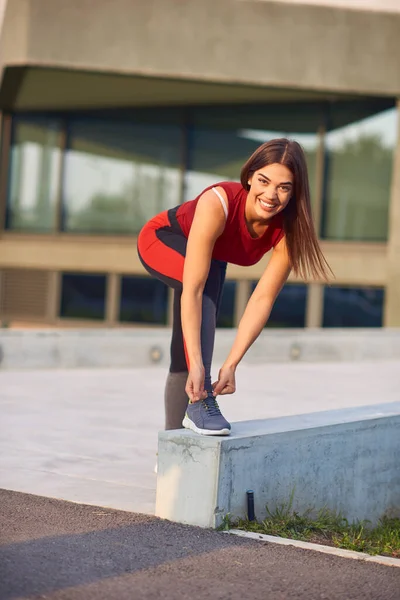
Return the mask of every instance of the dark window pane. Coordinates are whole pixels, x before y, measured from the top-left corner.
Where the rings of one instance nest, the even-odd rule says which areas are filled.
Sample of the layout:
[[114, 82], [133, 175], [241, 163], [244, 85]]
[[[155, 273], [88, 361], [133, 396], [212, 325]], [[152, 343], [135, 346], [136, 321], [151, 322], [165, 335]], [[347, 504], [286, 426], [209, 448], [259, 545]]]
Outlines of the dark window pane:
[[30, 118], [14, 117], [13, 122], [13, 133], [10, 154], [10, 162], [6, 226], [10, 229], [22, 231], [49, 232], [54, 229], [56, 220], [55, 216], [59, 187], [61, 163], [60, 135], [61, 127], [59, 120], [43, 117], [34, 117]]
[[172, 125], [139, 124], [108, 119], [75, 119], [70, 122], [63, 191], [65, 216], [64, 227], [67, 231], [80, 232], [133, 234], [138, 232], [147, 220], [156, 214], [179, 203], [181, 179], [180, 166], [181, 148], [181, 135], [179, 127]]
[[217, 321], [217, 327], [226, 328], [230, 328], [234, 326], [234, 309], [235, 305], [236, 283], [235, 281], [225, 281], [222, 295], [221, 304]]
[[106, 275], [63, 273], [62, 278], [61, 307], [60, 316], [81, 319], [96, 319], [101, 320], [105, 318], [106, 290]]
[[158, 280], [148, 277], [131, 277], [127, 276], [121, 278], [121, 298], [119, 318], [121, 322], [136, 322], [166, 324], [167, 320], [168, 294], [168, 287]]
[[324, 291], [324, 306], [323, 327], [382, 327], [384, 291], [380, 288], [367, 287], [361, 288], [339, 287], [326, 287]]
[[383, 241], [387, 239], [388, 223], [388, 213], [394, 149], [396, 145], [397, 111], [393, 108], [329, 132], [326, 136], [326, 174], [323, 225], [323, 238], [340, 240]]
[[[286, 284], [281, 291], [277, 298], [268, 321], [266, 327], [277, 328], [305, 328], [306, 308], [307, 286], [303, 284]], [[257, 284], [253, 283], [253, 291]]]

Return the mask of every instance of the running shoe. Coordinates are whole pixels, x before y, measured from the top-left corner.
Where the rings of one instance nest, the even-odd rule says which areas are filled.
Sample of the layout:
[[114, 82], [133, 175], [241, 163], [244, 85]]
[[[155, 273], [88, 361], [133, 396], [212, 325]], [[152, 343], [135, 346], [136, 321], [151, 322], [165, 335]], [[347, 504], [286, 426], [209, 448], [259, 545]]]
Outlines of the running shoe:
[[199, 434], [204, 435], [230, 435], [231, 426], [227, 420], [223, 417], [216, 399], [211, 395], [202, 401], [189, 402], [185, 416], [182, 424], [185, 428], [190, 429]]

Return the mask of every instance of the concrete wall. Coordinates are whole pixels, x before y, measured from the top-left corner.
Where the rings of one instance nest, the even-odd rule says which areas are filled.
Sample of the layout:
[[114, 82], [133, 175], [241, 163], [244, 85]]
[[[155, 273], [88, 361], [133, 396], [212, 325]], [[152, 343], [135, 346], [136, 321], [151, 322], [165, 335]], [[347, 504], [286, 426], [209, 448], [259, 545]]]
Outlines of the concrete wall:
[[[0, 330], [0, 369], [75, 368], [144, 367], [157, 364], [166, 368], [169, 364], [170, 329], [134, 329], [65, 330]], [[244, 364], [262, 364], [274, 362], [298, 361], [307, 362], [378, 360], [400, 359], [400, 330], [381, 329], [371, 330], [335, 330], [317, 329], [315, 330], [265, 330], [243, 359]], [[217, 330], [214, 358], [216, 364], [224, 361], [234, 340], [236, 330]]]
[[400, 41], [400, 14], [349, 10], [342, 8], [304, 5], [265, 1], [205, 0], [133, 2], [129, 0], [68, 0], [15, 0], [8, 2], [0, 50], [5, 65], [29, 64], [202, 80], [252, 84], [256, 86], [295, 87], [302, 89], [398, 96], [400, 92], [400, 71], [398, 67], [398, 53]]
[[29, 14], [30, 0], [5, 0], [3, 11], [3, 18], [0, 41], [0, 67], [6, 66], [7, 64], [20, 65], [26, 64], [28, 59], [29, 31]]
[[301, 513], [311, 508], [320, 509], [325, 507], [342, 514], [351, 521], [367, 519], [374, 523], [385, 513], [400, 515], [400, 439], [398, 434], [400, 423], [400, 401], [391, 404], [265, 420], [234, 423], [231, 437], [211, 438], [180, 430], [159, 433], [159, 443], [156, 515], [170, 520], [207, 527], [218, 527], [226, 514], [233, 519], [247, 515], [246, 492], [249, 488], [254, 491], [256, 518], [266, 518], [266, 505], [272, 510], [287, 503], [294, 492], [293, 509]]

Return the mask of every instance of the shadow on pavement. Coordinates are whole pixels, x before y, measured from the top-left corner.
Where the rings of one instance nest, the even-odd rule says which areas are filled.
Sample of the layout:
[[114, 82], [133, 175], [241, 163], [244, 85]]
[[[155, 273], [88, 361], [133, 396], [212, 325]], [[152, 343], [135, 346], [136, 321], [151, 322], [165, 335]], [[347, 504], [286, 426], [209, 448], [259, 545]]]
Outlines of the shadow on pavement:
[[147, 569], [189, 557], [194, 557], [223, 548], [241, 545], [248, 545], [250, 541], [202, 530], [196, 535], [197, 528], [181, 526], [153, 519], [146, 522], [85, 533], [50, 536], [0, 546], [0, 599], [8, 600], [26, 595], [32, 596], [45, 594], [56, 591]]

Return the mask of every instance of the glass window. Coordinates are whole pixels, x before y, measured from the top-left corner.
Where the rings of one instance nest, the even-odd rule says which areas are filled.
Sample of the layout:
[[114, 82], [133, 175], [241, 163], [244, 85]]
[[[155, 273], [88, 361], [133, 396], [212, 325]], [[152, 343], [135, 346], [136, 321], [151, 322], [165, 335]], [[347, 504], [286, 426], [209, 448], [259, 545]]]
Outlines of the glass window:
[[[286, 137], [297, 140], [304, 148], [308, 167], [312, 201], [314, 196], [316, 173], [316, 158], [318, 145], [317, 124], [303, 119], [302, 107], [297, 105], [296, 119], [290, 104], [286, 104], [284, 110], [280, 107], [279, 119], [274, 106], [263, 105], [258, 119], [253, 118], [254, 109], [250, 108], [235, 111], [235, 116], [220, 115], [216, 119], [212, 108], [207, 115], [206, 108], [194, 116], [195, 124], [189, 131], [188, 169], [185, 175], [185, 183], [184, 200], [193, 199], [206, 187], [216, 182], [225, 180], [239, 181], [241, 168], [252, 153], [263, 143], [278, 137]], [[286, 124], [288, 129], [279, 129], [276, 125]], [[304, 122], [311, 127], [304, 132]], [[225, 107], [225, 113], [230, 113], [231, 107]], [[258, 122], [258, 128], [253, 127]]]
[[86, 319], [92, 319], [101, 320], [105, 318], [106, 302], [106, 275], [89, 274], [63, 273], [62, 275], [60, 316], [65, 318]]
[[226, 280], [224, 284], [221, 302], [217, 322], [217, 327], [226, 328], [230, 328], [234, 327], [234, 313], [235, 305], [236, 285], [235, 281]]
[[10, 229], [23, 231], [46, 232], [54, 230], [56, 221], [56, 206], [59, 186], [61, 163], [60, 135], [61, 127], [59, 120], [43, 117], [32, 118], [14, 117], [12, 141], [10, 156], [10, 174], [8, 194], [6, 226]]
[[122, 322], [133, 322], [152, 323], [165, 325], [167, 323], [168, 301], [168, 287], [159, 280], [144, 276], [142, 277], [125, 276], [121, 278], [121, 293], [119, 319]]
[[382, 327], [383, 313], [384, 291], [382, 288], [366, 287], [361, 288], [351, 287], [325, 287], [324, 294], [324, 304], [323, 327]]
[[[272, 309], [271, 314], [266, 326], [272, 328], [305, 328], [306, 312], [307, 286], [303, 284], [295, 284], [287, 283], [281, 290]], [[252, 287], [253, 291], [258, 282], [254, 282]]]
[[341, 240], [382, 241], [387, 240], [388, 220], [388, 211], [392, 171], [393, 154], [396, 143], [397, 121], [397, 111], [393, 108], [326, 133], [326, 173], [323, 227], [323, 238]]
[[148, 219], [161, 211], [178, 204], [180, 199], [181, 174], [180, 170], [181, 136], [179, 127], [172, 125], [137, 124], [131, 121], [120, 121], [108, 119], [74, 119], [70, 124], [64, 178], [64, 229], [68, 231], [95, 233], [119, 233], [130, 234], [137, 233]]

